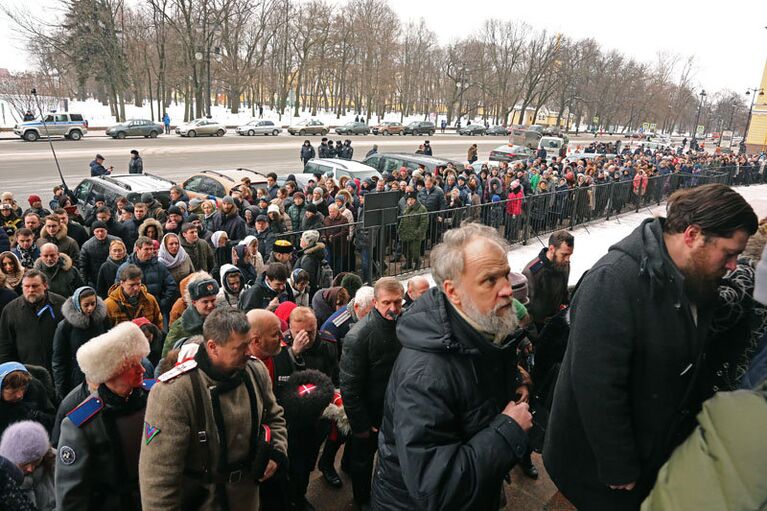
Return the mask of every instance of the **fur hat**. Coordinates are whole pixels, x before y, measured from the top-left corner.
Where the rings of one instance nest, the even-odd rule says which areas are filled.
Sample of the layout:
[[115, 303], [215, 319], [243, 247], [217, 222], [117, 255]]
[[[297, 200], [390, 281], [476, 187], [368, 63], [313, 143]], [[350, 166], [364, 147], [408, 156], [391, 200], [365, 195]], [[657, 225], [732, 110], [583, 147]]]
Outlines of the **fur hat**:
[[293, 250], [293, 246], [291, 242], [287, 240], [276, 240], [273, 245], [272, 251], [275, 252], [285, 254], [291, 254]]
[[216, 281], [211, 278], [203, 279], [190, 281], [187, 286], [191, 300], [195, 301], [205, 297], [216, 296], [219, 291], [219, 287]]
[[50, 449], [50, 440], [46, 430], [40, 423], [33, 421], [21, 421], [12, 424], [5, 429], [0, 440], [0, 455], [6, 458], [16, 465], [21, 465], [33, 462], [42, 458]]
[[267, 209], [267, 213], [275, 213], [279, 215], [280, 214], [280, 210], [278, 205], [276, 204], [270, 204]]
[[84, 344], [77, 350], [76, 357], [79, 366], [89, 382], [96, 385], [103, 383], [119, 374], [124, 368], [126, 362], [146, 357], [150, 352], [149, 344], [144, 334], [134, 322], [124, 322], [117, 325], [107, 332], [92, 339]]
[[334, 395], [334, 387], [329, 377], [320, 371], [308, 369], [295, 372], [291, 375], [282, 390], [280, 401], [284, 407], [286, 419], [292, 423], [297, 423], [297, 421], [317, 420], [332, 400]]
[[307, 230], [302, 233], [301, 239], [308, 247], [318, 242], [319, 238], [319, 232], [315, 230]]

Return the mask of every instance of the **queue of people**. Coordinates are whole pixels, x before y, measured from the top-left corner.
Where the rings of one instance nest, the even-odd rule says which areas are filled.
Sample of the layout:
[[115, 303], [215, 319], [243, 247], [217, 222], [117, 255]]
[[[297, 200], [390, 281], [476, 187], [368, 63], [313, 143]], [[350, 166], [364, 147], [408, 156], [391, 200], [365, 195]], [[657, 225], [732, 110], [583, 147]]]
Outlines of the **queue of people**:
[[[616, 160], [536, 161], [475, 173], [469, 168], [397, 169], [376, 182], [318, 176], [303, 190], [291, 181], [255, 191], [246, 184], [219, 202], [190, 199], [177, 187], [167, 208], [148, 193], [135, 202], [94, 197], [95, 207], [83, 218], [64, 191], [45, 209], [39, 196], [30, 196], [24, 212], [9, 192], [2, 195], [5, 248], [0, 257], [0, 475], [17, 509], [314, 509], [307, 496], [310, 473], [317, 467], [329, 488], [343, 487], [338, 467], [349, 473], [354, 501], [359, 509], [497, 509], [504, 503], [504, 480], [517, 464], [526, 477], [539, 477], [530, 452], [542, 449], [545, 468], [563, 495], [581, 509], [675, 509], [687, 497], [666, 481], [677, 480], [706, 445], [700, 428], [716, 428], [727, 450], [734, 435], [753, 439], [752, 452], [764, 453], [764, 441], [751, 436], [750, 423], [731, 424], [695, 414], [733, 407], [757, 419], [764, 414], [763, 390], [729, 391], [764, 381], [765, 230], [743, 198], [726, 185], [690, 183], [685, 168], [727, 166], [731, 157], [637, 155]], [[555, 231], [539, 254], [523, 268], [510, 268], [506, 255], [515, 218], [533, 214], [516, 203], [534, 179], [545, 182], [556, 172], [577, 172], [576, 183], [619, 166], [621, 173], [657, 168], [680, 177], [665, 218], [646, 221], [590, 270], [571, 296], [569, 270], [576, 242], [568, 231]], [[403, 190], [399, 220], [388, 234], [411, 268], [419, 268], [428, 252], [435, 286], [421, 276], [407, 282], [369, 272], [367, 232], [359, 227], [368, 193]], [[700, 492], [725, 503], [763, 496], [758, 480], [738, 479], [748, 492], [716, 492], [717, 466], [711, 466]], [[469, 204], [499, 203], [504, 195], [501, 217], [471, 213]], [[23, 445], [24, 457], [2, 447], [8, 434], [8, 445]], [[748, 157], [737, 168], [755, 168]], [[765, 463], [756, 455], [743, 463]]]

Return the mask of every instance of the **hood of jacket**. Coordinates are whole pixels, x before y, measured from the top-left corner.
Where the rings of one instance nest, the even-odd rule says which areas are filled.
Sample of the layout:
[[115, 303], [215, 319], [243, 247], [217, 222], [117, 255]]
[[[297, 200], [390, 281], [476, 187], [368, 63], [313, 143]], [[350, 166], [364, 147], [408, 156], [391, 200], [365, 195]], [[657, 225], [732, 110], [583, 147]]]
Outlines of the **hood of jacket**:
[[43, 263], [42, 257], [37, 259], [34, 264], [34, 268], [47, 274], [56, 273], [60, 269], [64, 271], [70, 271], [73, 266], [73, 262], [71, 258], [66, 254], [60, 252], [58, 261], [55, 267], [49, 267]]
[[321, 242], [318, 242], [306, 248], [302, 251], [304, 255], [314, 255], [321, 254], [323, 258], [324, 256], [325, 244]]
[[56, 235], [52, 237], [43, 229], [41, 229], [40, 237], [45, 240], [54, 241], [63, 241], [68, 235], [68, 230], [66, 225], [61, 225], [59, 230]]
[[[417, 300], [413, 304], [399, 319], [397, 323], [397, 336], [403, 347], [426, 352], [452, 352], [460, 355], [479, 356], [481, 351], [474, 345], [472, 340], [459, 338], [453, 334], [451, 314], [457, 314], [456, 310], [448, 313], [448, 308], [453, 307], [448, 304], [444, 294], [436, 287], [432, 287]], [[488, 340], [483, 340], [483, 351], [491, 350], [500, 352], [509, 349], [516, 349], [516, 344], [505, 342], [497, 345]], [[485, 337], [466, 323], [466, 328], [473, 330], [475, 339], [481, 339]]]
[[75, 309], [73, 301], [73, 297], [69, 296], [62, 306], [62, 313], [65, 319], [73, 326], [80, 329], [86, 329], [93, 324], [101, 322], [107, 317], [107, 311], [105, 303], [100, 297], [96, 297], [97, 302], [96, 307], [92, 314], [89, 317], [82, 312]]
[[162, 239], [164, 235], [164, 231], [160, 222], [153, 218], [146, 218], [141, 224], [138, 228], [138, 232], [139, 236], [145, 236], [145, 233], [148, 226], [155, 226], [158, 234], [158, 239]]
[[[238, 296], [244, 289], [244, 278], [241, 270], [235, 266], [231, 264], [223, 264], [220, 270], [220, 289], [222, 289], [228, 294], [234, 296]], [[241, 284], [240, 293], [234, 293], [229, 287], [227, 280], [227, 276], [234, 273], [240, 276]]]

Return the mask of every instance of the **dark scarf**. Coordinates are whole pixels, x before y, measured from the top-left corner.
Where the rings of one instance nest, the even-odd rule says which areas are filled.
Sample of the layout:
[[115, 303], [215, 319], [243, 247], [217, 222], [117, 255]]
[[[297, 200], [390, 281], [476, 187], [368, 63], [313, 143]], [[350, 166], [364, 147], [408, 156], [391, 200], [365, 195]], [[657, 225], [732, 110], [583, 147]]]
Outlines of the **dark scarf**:
[[117, 395], [110, 390], [104, 383], [99, 385], [97, 392], [99, 396], [111, 412], [116, 415], [127, 415], [143, 408], [146, 404], [146, 392], [140, 388], [136, 388], [125, 398]]
[[238, 370], [228, 376], [215, 367], [210, 359], [206, 349], [203, 345], [196, 353], [195, 358], [199, 368], [207, 374], [212, 379], [219, 383], [217, 386], [219, 393], [236, 388], [244, 382], [244, 370]]

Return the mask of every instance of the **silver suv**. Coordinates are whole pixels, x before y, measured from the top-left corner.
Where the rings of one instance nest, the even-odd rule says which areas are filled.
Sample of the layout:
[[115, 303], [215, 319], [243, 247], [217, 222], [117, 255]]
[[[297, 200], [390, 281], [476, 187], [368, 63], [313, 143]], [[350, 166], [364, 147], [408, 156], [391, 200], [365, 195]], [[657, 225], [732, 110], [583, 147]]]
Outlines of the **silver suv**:
[[45, 127], [42, 121], [38, 120], [29, 121], [18, 124], [14, 127], [14, 133], [27, 141], [33, 142], [48, 135], [57, 137], [62, 136], [65, 138], [73, 140], [80, 140], [83, 135], [87, 133], [88, 123], [81, 114], [69, 113], [48, 113], [45, 118]]

